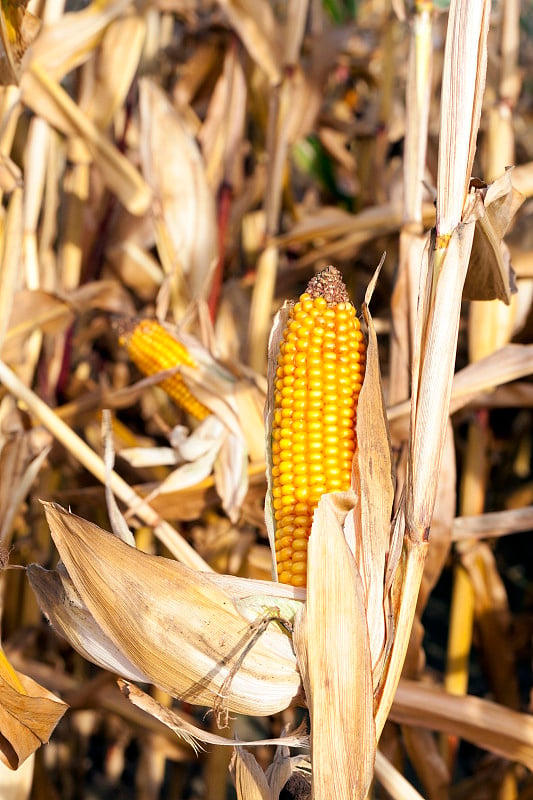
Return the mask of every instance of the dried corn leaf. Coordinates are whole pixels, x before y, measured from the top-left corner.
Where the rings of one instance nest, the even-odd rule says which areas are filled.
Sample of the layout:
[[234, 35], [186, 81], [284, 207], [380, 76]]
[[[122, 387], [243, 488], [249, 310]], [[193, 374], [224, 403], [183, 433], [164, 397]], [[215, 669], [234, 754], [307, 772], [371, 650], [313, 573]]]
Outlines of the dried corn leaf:
[[179, 285], [186, 294], [185, 300], [197, 299], [206, 296], [209, 290], [212, 271], [217, 260], [217, 232], [214, 202], [206, 177], [202, 158], [195, 141], [188, 131], [180, 115], [170, 104], [163, 92], [146, 78], [140, 81], [141, 153], [143, 172], [157, 202], [154, 210], [156, 219], [163, 228], [159, 236], [158, 247], [166, 247], [166, 253], [159, 253], [168, 273], [179, 275]]
[[489, 186], [484, 185], [481, 189], [484, 212], [477, 221], [469, 267], [465, 283], [463, 297], [470, 300], [486, 300], [499, 299], [509, 305], [513, 293], [517, 291], [508, 249], [502, 240], [515, 214], [525, 199], [512, 185], [511, 170], [507, 172]]
[[105, 31], [100, 47], [91, 62], [83, 73], [79, 99], [79, 106], [100, 130], [105, 130], [111, 122], [119, 108], [123, 105], [139, 64], [145, 36], [145, 22], [140, 16], [130, 15], [112, 21]]
[[420, 682], [402, 680], [399, 685], [394, 703], [391, 710], [391, 719], [402, 724], [415, 725], [441, 731], [474, 743], [478, 746], [511, 760], [524, 764], [529, 770], [533, 769], [533, 720], [530, 715], [518, 713], [495, 703], [472, 696], [457, 696]]
[[216, 745], [227, 746], [279, 745], [283, 744], [295, 747], [301, 747], [307, 745], [307, 736], [299, 733], [288, 737], [246, 741], [215, 734], [208, 730], [204, 730], [192, 724], [176, 711], [168, 709], [130, 683], [122, 680], [118, 683], [122, 691], [134, 705], [150, 714], [183, 738], [197, 751], [201, 748], [200, 742]]
[[12, 769], [16, 769], [42, 744], [48, 741], [55, 727], [67, 709], [66, 705], [53, 694], [28, 677], [14, 670], [0, 647], [0, 759]]
[[39, 63], [52, 78], [59, 82], [68, 73], [85, 62], [99, 45], [108, 25], [131, 5], [130, 0], [96, 0], [81, 11], [66, 13], [52, 24], [45, 24], [31, 50], [31, 61]]
[[484, 514], [475, 516], [459, 517], [454, 518], [452, 537], [454, 541], [469, 540], [473, 538], [491, 538], [506, 535], [516, 532], [533, 530], [533, 505], [528, 507]]
[[69, 136], [79, 136], [86, 146], [98, 167], [103, 179], [111, 191], [115, 193], [126, 209], [133, 215], [142, 215], [147, 209], [152, 199], [150, 189], [130, 161], [103, 135], [89, 118], [84, 114], [61, 86], [46, 71], [35, 59], [24, 74], [21, 86], [23, 100], [26, 105], [60, 131]]
[[[299, 679], [289, 637], [273, 624], [268, 624], [249, 648], [250, 641], [257, 626], [249, 623], [236, 609], [229, 595], [209, 579], [209, 575], [192, 570], [176, 562], [137, 551], [97, 527], [51, 504], [46, 504], [45, 510], [54, 540], [73, 584], [97, 624], [131, 663], [154, 683], [174, 695], [200, 705], [218, 706], [222, 713], [233, 711], [254, 714], [271, 714], [288, 706], [298, 692]], [[254, 582], [250, 580], [250, 593], [254, 591]]]

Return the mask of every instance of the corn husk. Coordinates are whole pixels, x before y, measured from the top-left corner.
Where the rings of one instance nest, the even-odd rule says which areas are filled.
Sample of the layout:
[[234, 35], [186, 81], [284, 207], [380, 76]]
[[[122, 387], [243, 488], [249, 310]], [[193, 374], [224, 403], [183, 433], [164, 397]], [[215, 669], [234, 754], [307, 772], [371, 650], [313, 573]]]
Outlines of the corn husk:
[[[45, 510], [52, 535], [70, 579], [96, 625], [133, 666], [153, 683], [173, 695], [197, 704], [219, 707], [221, 717], [232, 711], [264, 715], [286, 708], [298, 696], [300, 681], [289, 638], [277, 624], [266, 624], [260, 636], [249, 645], [262, 614], [256, 612], [252, 624], [236, 609], [232, 594], [232, 578], [227, 578], [224, 590], [206, 574], [192, 570], [174, 561], [142, 553], [95, 526], [51, 504], [45, 504]], [[50, 572], [49, 584], [52, 588], [45, 595], [42, 574], [37, 592], [42, 606], [51, 619], [56, 618], [73, 645], [79, 645], [79, 636], [83, 635], [85, 653], [93, 660], [97, 657], [87, 646], [88, 632], [84, 632], [80, 617], [69, 620], [76, 630], [71, 636], [67, 626], [68, 600], [58, 596], [58, 576]], [[261, 582], [246, 581], [247, 594], [260, 594]], [[105, 640], [98, 643], [105, 650]]]
[[206, 296], [217, 257], [217, 237], [214, 202], [208, 184], [201, 154], [182, 117], [170, 104], [163, 92], [147, 79], [142, 79], [140, 86], [141, 143], [141, 157], [143, 172], [155, 198], [154, 215], [157, 245], [163, 267], [174, 283], [181, 310], [185, 307], [183, 303]]

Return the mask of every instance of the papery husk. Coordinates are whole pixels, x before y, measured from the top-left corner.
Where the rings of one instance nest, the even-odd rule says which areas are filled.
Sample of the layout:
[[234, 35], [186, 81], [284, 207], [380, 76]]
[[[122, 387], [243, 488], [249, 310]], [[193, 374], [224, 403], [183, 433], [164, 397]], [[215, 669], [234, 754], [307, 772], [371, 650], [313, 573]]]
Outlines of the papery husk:
[[214, 200], [208, 184], [201, 154], [181, 115], [172, 107], [164, 93], [152, 82], [145, 78], [140, 83], [141, 142], [140, 147], [143, 173], [153, 192], [156, 203], [154, 207], [157, 245], [164, 269], [171, 277], [179, 290], [179, 304], [207, 296], [211, 278], [218, 254], [217, 231]]
[[354, 464], [353, 487], [358, 497], [358, 502], [353, 512], [349, 515], [345, 532], [354, 553], [358, 569], [362, 578], [374, 678], [373, 682], [375, 690], [383, 669], [383, 662], [392, 631], [391, 627], [390, 599], [385, 592], [385, 571], [394, 572], [401, 548], [401, 540], [397, 539], [391, 542], [391, 521], [394, 493], [394, 480], [391, 449], [379, 365], [377, 338], [368, 306], [379, 274], [379, 267], [367, 289], [363, 310], [368, 332], [365, 375], [357, 406], [357, 448]]
[[9, 768], [15, 770], [42, 744], [48, 741], [55, 727], [67, 709], [67, 705], [46, 689], [27, 676], [14, 670], [0, 646], [0, 759]]
[[343, 531], [343, 523], [354, 502], [352, 493], [324, 495], [315, 511], [308, 549], [308, 582], [306, 607], [296, 616], [294, 640], [310, 713], [313, 774], [313, 797], [317, 800], [351, 800], [355, 797], [365, 797], [372, 779], [376, 745], [376, 736], [373, 714], [372, 668], [363, 583]]
[[119, 680], [119, 686], [124, 695], [136, 706], [160, 721], [188, 743], [197, 752], [202, 749], [201, 743], [223, 746], [283, 745], [297, 747], [307, 746], [308, 738], [304, 733], [298, 733], [294, 735], [281, 738], [275, 738], [252, 740], [242, 740], [216, 734], [192, 724], [180, 713], [163, 706], [150, 696], [127, 681]]
[[148, 683], [149, 677], [133, 665], [97, 623], [81, 598], [68, 574], [63, 568], [56, 570], [47, 570], [36, 564], [29, 564], [26, 570], [29, 582], [36, 596], [41, 609], [56, 632], [68, 640], [77, 652], [87, 659], [96, 663], [103, 668], [134, 680]]
[[265, 501], [265, 520], [272, 558], [272, 572], [273, 580], [277, 580], [277, 564], [275, 556], [275, 529], [272, 490], [272, 470], [273, 466], [271, 445], [274, 408], [275, 377], [277, 368], [277, 359], [281, 342], [283, 338], [283, 333], [287, 323], [292, 303], [286, 301], [276, 314], [273, 321], [268, 344], [267, 371], [267, 393], [264, 412], [265, 440], [267, 487]]
[[[67, 571], [79, 595], [97, 624], [131, 663], [155, 684], [172, 695], [200, 705], [218, 706], [223, 714], [232, 711], [257, 715], [267, 715], [286, 708], [295, 698], [299, 690], [300, 681], [290, 640], [277, 623], [266, 624], [248, 653], [243, 656], [258, 625], [249, 622], [236, 610], [230, 595], [209, 580], [209, 574], [197, 572], [177, 562], [143, 553], [125, 544], [106, 532], [52, 504], [45, 504], [45, 511], [53, 537]], [[254, 592], [254, 582], [250, 581], [250, 593]]]

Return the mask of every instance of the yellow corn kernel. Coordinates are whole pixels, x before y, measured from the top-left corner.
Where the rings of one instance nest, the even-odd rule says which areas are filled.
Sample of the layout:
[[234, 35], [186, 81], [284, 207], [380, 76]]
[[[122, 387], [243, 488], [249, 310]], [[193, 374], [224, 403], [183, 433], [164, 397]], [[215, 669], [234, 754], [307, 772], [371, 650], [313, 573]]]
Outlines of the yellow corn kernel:
[[[170, 334], [156, 320], [145, 319], [140, 321], [121, 321], [118, 326], [118, 334], [119, 343], [127, 349], [129, 357], [144, 375], [150, 376], [179, 365], [185, 365], [196, 368], [196, 363], [185, 347]], [[176, 373], [172, 376], [161, 381], [160, 386], [174, 401], [178, 405], [198, 420], [203, 420], [212, 412], [198, 400], [189, 390], [180, 374]]]
[[335, 267], [328, 267], [309, 282], [307, 290], [290, 310], [279, 351], [275, 386], [272, 439], [272, 488], [276, 530], [276, 556], [279, 581], [297, 586], [306, 586], [306, 571], [307, 541], [310, 533], [314, 511], [322, 494], [334, 491], [344, 491], [350, 488], [352, 461], [356, 447], [355, 423], [358, 397], [364, 376], [366, 345], [354, 307], [350, 302], [340, 273]]

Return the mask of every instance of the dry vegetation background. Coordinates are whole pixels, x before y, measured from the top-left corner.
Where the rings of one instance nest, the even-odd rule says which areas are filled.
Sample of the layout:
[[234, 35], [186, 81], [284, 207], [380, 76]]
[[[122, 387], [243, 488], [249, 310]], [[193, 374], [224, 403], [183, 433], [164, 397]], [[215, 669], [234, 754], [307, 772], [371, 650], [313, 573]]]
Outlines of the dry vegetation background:
[[[161, 518], [172, 524], [217, 572], [270, 579], [270, 558], [263, 515], [265, 480], [263, 412], [268, 334], [274, 313], [286, 298], [297, 298], [315, 270], [331, 262], [340, 267], [357, 306], [384, 250], [387, 254], [372, 301], [395, 454], [399, 457], [406, 435], [406, 389], [393, 339], [393, 319], [406, 321], [406, 299], [397, 286], [401, 235], [433, 226], [443, 48], [447, 18], [446, 3], [337, 0], [270, 2], [266, 0], [154, 0], [150, 3], [99, 0], [82, 7], [49, 0], [30, 7], [43, 22], [36, 36], [30, 18], [21, 21], [32, 42], [21, 64], [17, 45], [3, 64], [5, 85], [0, 90], [0, 169], [2, 244], [0, 311], [1, 359], [20, 379], [12, 385], [0, 374], [0, 538], [4, 562], [52, 567], [58, 559], [39, 500], [53, 500], [108, 530], [104, 464], [82, 450], [76, 435], [102, 456], [102, 409], [110, 408], [117, 478], [113, 485], [142, 550], [170, 554], [152, 528]], [[507, 237], [519, 288], [510, 305], [464, 302], [456, 370], [495, 354], [477, 388], [452, 402], [453, 437], [445, 449], [439, 500], [417, 624], [427, 662], [408, 660], [407, 674], [460, 695], [469, 692], [524, 712], [530, 711], [533, 600], [530, 531], [533, 521], [531, 352], [519, 350], [531, 363], [513, 373], [514, 343], [526, 348], [532, 340], [533, 241], [531, 224], [533, 184], [533, 4], [493, 2], [487, 80], [474, 175], [490, 182], [515, 163], [512, 181], [526, 198]], [[1, 579], [3, 648], [12, 664], [64, 699], [70, 707], [47, 744], [25, 763], [17, 797], [39, 800], [190, 798], [220, 800], [232, 796], [226, 771], [231, 749], [209, 746], [199, 756], [169, 731], [131, 706], [116, 688], [114, 676], [91, 665], [58, 637], [43, 619], [24, 571], [6, 570]], [[116, 316], [157, 317], [192, 338], [233, 377], [240, 435], [224, 436], [216, 428], [208, 442], [181, 455], [178, 425], [195, 425], [153, 382], [144, 382], [116, 338]], [[460, 739], [460, 723], [425, 720], [420, 715], [387, 724], [380, 747], [428, 798], [533, 798], [532, 776], [523, 765]], [[424, 190], [411, 205], [406, 201], [405, 138], [407, 116], [420, 108], [405, 94], [412, 33], [422, 22], [432, 25], [433, 70], [426, 73], [429, 107]], [[243, 738], [276, 737], [293, 713], [235, 720], [233, 732]], [[216, 405], [216, 383], [209, 363], [195, 385], [201, 397]], [[148, 500], [155, 513], [134, 514], [128, 487]], [[3, 3], [4, 42], [13, 43], [12, 8]], [[213, 720], [186, 703], [178, 706], [206, 728]], [[30, 387], [54, 414], [24, 397], [18, 383]], [[272, 758], [272, 747], [255, 751], [264, 767]], [[388, 796], [377, 783], [373, 797]], [[154, 690], [163, 705], [173, 701]]]

